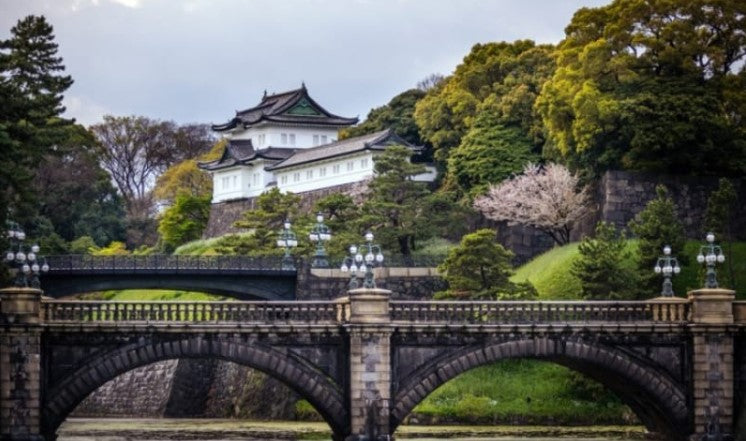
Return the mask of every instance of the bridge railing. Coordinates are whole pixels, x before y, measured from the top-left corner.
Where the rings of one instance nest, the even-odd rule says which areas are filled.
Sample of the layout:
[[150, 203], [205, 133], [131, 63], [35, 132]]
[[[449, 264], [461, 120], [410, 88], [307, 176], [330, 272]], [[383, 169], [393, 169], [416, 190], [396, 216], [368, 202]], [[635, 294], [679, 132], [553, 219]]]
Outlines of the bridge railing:
[[257, 302], [182, 302], [150, 301], [146, 302], [130, 301], [119, 302], [60, 300], [42, 300], [42, 320], [47, 323], [125, 322], [130, 323], [246, 323], [267, 324], [337, 324], [349, 315], [348, 304], [340, 302], [321, 301]]
[[282, 258], [275, 256], [199, 256], [177, 255], [121, 255], [103, 256], [81, 255], [53, 255], [47, 257], [50, 273], [61, 272], [124, 272], [169, 270], [177, 272], [181, 270], [193, 271], [198, 270], [210, 271], [217, 270], [223, 271], [270, 270], [282, 271]]
[[688, 303], [657, 303], [641, 301], [552, 301], [548, 302], [518, 301], [390, 301], [390, 315], [394, 322], [437, 324], [536, 324], [610, 322], [615, 323], [638, 322], [686, 322], [688, 315]]

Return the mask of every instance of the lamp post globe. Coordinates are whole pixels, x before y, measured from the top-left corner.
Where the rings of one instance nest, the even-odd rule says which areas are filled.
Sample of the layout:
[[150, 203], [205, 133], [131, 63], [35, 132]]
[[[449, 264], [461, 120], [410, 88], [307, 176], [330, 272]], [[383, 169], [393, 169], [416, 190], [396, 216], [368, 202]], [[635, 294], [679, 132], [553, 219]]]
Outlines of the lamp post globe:
[[697, 255], [697, 262], [705, 265], [706, 270], [705, 283], [705, 288], [712, 289], [718, 288], [716, 269], [716, 264], [725, 262], [725, 256], [721, 247], [715, 243], [715, 235], [711, 232], [707, 232], [705, 239], [706, 243], [700, 247], [699, 255]]
[[283, 223], [283, 230], [279, 232], [279, 237], [277, 243], [278, 248], [284, 249], [284, 254], [281, 266], [282, 270], [292, 271], [296, 269], [294, 260], [291, 254], [291, 249], [297, 247], [298, 244], [296, 234], [291, 230], [292, 225], [290, 221], [286, 219]]
[[9, 221], [6, 233], [10, 243], [10, 247], [5, 253], [5, 260], [15, 274], [14, 285], [18, 287], [27, 287], [40, 288], [40, 275], [49, 271], [49, 266], [46, 261], [46, 258], [39, 256], [40, 248], [37, 243], [29, 246], [24, 243], [26, 235], [17, 223]]
[[664, 278], [661, 293], [661, 295], [665, 297], [672, 297], [674, 294], [671, 277], [680, 273], [680, 267], [677, 259], [671, 255], [672, 250], [669, 245], [665, 245], [662, 250], [663, 255], [659, 257], [656, 264], [653, 269], [656, 274], [662, 274]]
[[321, 212], [316, 215], [316, 223], [309, 234], [309, 238], [311, 242], [316, 244], [314, 255], [311, 265], [315, 268], [328, 268], [329, 266], [328, 257], [326, 252], [324, 243], [330, 240], [332, 236], [331, 231], [323, 222], [325, 218]]

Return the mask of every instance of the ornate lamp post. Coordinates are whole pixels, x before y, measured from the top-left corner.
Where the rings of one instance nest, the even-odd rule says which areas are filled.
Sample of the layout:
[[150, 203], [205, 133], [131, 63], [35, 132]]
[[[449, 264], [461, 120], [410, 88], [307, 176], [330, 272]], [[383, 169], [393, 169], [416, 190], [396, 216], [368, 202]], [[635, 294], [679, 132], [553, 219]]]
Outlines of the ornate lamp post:
[[6, 252], [5, 260], [10, 267], [15, 270], [16, 276], [14, 282], [15, 287], [27, 287], [40, 288], [40, 282], [39, 278], [40, 274], [48, 271], [49, 267], [45, 258], [38, 256], [40, 250], [39, 246], [35, 244], [28, 246], [24, 244], [26, 236], [22, 229], [14, 221], [8, 224], [7, 236], [10, 241], [10, 247]]
[[701, 246], [697, 259], [700, 264], [704, 263], [706, 267], [706, 271], [705, 288], [709, 288], [713, 289], [718, 288], [718, 283], [716, 277], [716, 263], [723, 263], [725, 260], [725, 256], [720, 246], [714, 244], [715, 236], [711, 232], [706, 235], [707, 244]]
[[279, 238], [276, 245], [280, 248], [284, 248], [284, 256], [282, 260], [282, 270], [295, 270], [294, 261], [290, 252], [290, 250], [298, 245], [296, 234], [291, 229], [291, 222], [286, 219], [283, 225], [283, 229], [279, 234]]
[[324, 246], [324, 242], [331, 240], [331, 231], [323, 222], [324, 218], [322, 213], [318, 213], [316, 217], [316, 223], [309, 235], [309, 239], [317, 245], [312, 263], [312, 267], [321, 268], [328, 268], [329, 264]]
[[350, 290], [358, 287], [356, 276], [357, 271], [364, 273], [364, 278], [363, 287], [371, 289], [376, 287], [373, 272], [374, 266], [381, 266], [384, 259], [380, 246], [372, 243], [374, 239], [372, 232], [368, 231], [364, 236], [366, 242], [362, 245], [352, 245], [349, 249], [351, 256], [345, 259], [340, 269], [344, 272], [351, 271]]
[[656, 274], [663, 274], [664, 280], [661, 295], [665, 297], [670, 297], [674, 296], [671, 279], [672, 275], [676, 275], [680, 273], [681, 269], [676, 258], [671, 256], [671, 248], [667, 244], [663, 249], [663, 256], [659, 257], [654, 269]]

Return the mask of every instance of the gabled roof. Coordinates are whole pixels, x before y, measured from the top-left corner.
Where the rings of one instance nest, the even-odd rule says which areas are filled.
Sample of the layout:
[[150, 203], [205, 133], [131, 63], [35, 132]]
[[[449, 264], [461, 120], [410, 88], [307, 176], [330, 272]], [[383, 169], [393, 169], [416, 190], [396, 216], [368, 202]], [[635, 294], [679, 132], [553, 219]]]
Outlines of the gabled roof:
[[358, 118], [348, 118], [335, 115], [327, 111], [310, 97], [304, 84], [300, 89], [269, 95], [265, 93], [260, 103], [253, 107], [236, 112], [236, 116], [224, 124], [212, 125], [212, 129], [216, 131], [224, 131], [239, 127], [248, 127], [263, 122], [274, 122], [288, 124], [311, 125], [334, 127], [344, 127], [353, 125], [358, 122]]
[[257, 151], [253, 147], [251, 140], [230, 140], [225, 149], [220, 159], [214, 161], [202, 163], [198, 163], [199, 168], [209, 171], [217, 170], [239, 165], [243, 165], [255, 159], [260, 158], [270, 160], [282, 160], [292, 155], [296, 149], [271, 147]]
[[300, 165], [312, 162], [350, 154], [367, 150], [385, 150], [386, 147], [393, 145], [402, 145], [410, 148], [417, 152], [421, 151], [422, 147], [412, 145], [397, 135], [391, 129], [387, 129], [369, 134], [343, 140], [308, 149], [299, 149], [286, 159], [277, 163], [264, 167], [268, 170], [277, 170]]

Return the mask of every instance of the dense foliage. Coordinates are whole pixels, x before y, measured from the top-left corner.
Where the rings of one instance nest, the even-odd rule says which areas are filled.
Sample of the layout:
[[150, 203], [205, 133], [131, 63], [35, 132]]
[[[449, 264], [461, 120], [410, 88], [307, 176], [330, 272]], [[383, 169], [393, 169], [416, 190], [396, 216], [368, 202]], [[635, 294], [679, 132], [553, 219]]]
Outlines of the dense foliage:
[[596, 225], [594, 237], [585, 237], [578, 246], [579, 256], [573, 263], [572, 274], [580, 280], [582, 298], [590, 300], [635, 300], [637, 296], [637, 270], [625, 264], [631, 259], [626, 248], [626, 239], [623, 233], [618, 232], [614, 225], [600, 222]]
[[733, 245], [736, 221], [735, 216], [738, 200], [738, 195], [732, 183], [729, 179], [721, 178], [717, 189], [713, 191], [709, 198], [705, 217], [705, 228], [706, 232], [712, 232], [721, 244], [726, 258], [720, 278], [722, 284], [734, 290], [738, 288], [736, 281], [733, 258]]
[[678, 1], [662, 0], [616, 0], [607, 6], [596, 8], [583, 8], [576, 12], [556, 53], [557, 68], [553, 76], [544, 86], [537, 102], [549, 139], [545, 152], [552, 158], [563, 160], [590, 175], [597, 175], [609, 168], [692, 174], [743, 174], [746, 169], [746, 133], [743, 122], [746, 105], [746, 74], [743, 61], [746, 54], [744, 8], [741, 2], [713, 0]]
[[158, 230], [165, 249], [171, 251], [183, 244], [200, 238], [209, 220], [211, 195], [201, 196], [194, 196], [187, 194], [179, 194], [175, 199], [173, 204], [161, 215], [159, 222]]
[[536, 298], [536, 292], [529, 283], [514, 283], [510, 281], [510, 277], [513, 273], [511, 262], [514, 255], [497, 242], [495, 231], [488, 229], [480, 229], [463, 237], [458, 247], [451, 249], [446, 259], [438, 268], [448, 283], [448, 290], [436, 295], [441, 298], [475, 299], [514, 300], [524, 300]]
[[688, 261], [687, 256], [683, 254], [686, 239], [684, 229], [677, 215], [676, 207], [667, 190], [664, 186], [660, 185], [656, 188], [656, 197], [648, 203], [629, 225], [631, 230], [639, 240], [638, 253], [638, 272], [641, 282], [641, 295], [646, 296], [660, 291], [661, 277], [652, 271], [658, 259], [662, 254], [663, 247], [667, 245], [671, 247], [672, 255], [677, 257], [680, 263], [684, 264]]
[[398, 135], [409, 143], [419, 146], [424, 144], [419, 129], [414, 120], [414, 112], [415, 106], [425, 95], [424, 91], [417, 89], [410, 89], [394, 97], [385, 105], [370, 110], [365, 120], [358, 125], [341, 131], [339, 135], [341, 139], [363, 135], [390, 128]]
[[552, 46], [538, 45], [528, 39], [511, 43], [501, 42], [475, 45], [453, 74], [434, 87], [416, 106], [415, 118], [423, 136], [433, 144], [437, 161], [445, 162], [450, 155], [451, 150], [459, 145], [472, 126], [476, 115], [486, 107], [496, 112], [501, 123], [518, 127], [531, 139], [541, 143], [541, 127], [533, 109], [534, 101], [543, 83], [552, 73], [554, 65], [551, 55]]
[[62, 105], [63, 94], [73, 82], [70, 76], [63, 75], [64, 67], [62, 60], [57, 54], [58, 46], [54, 41], [53, 29], [43, 16], [29, 16], [22, 19], [11, 29], [9, 38], [0, 42], [0, 132], [0, 226], [4, 226], [9, 215], [16, 221], [26, 221], [36, 213], [33, 203], [36, 197], [32, 183], [38, 163], [47, 155], [53, 152], [54, 145], [64, 138], [65, 129], [73, 122], [59, 117], [66, 110]]
[[410, 256], [414, 248], [424, 200], [430, 192], [425, 183], [413, 180], [414, 176], [426, 171], [423, 165], [410, 163], [411, 150], [402, 146], [391, 146], [374, 159], [375, 177], [369, 182], [369, 191], [362, 209], [361, 224], [375, 231], [377, 238], [386, 249], [398, 251], [402, 256]]

